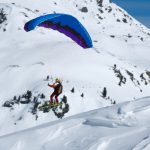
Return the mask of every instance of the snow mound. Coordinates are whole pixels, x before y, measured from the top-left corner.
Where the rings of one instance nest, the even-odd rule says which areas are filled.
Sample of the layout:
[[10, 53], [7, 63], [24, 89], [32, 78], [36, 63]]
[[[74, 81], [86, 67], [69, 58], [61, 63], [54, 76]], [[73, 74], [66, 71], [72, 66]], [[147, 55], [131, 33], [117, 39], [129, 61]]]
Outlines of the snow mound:
[[[150, 112], [150, 97], [147, 97], [133, 101], [125, 102], [114, 106], [103, 108], [80, 114], [57, 121], [52, 122], [48, 123], [28, 129], [14, 133], [6, 135], [0, 136], [0, 144], [2, 149], [9, 150], [13, 150], [13, 149], [17, 150], [21, 149], [22, 150], [30, 149], [35, 150], [40, 150], [44, 149], [46, 150], [51, 149], [55, 150], [59, 149], [70, 150], [70, 149], [79, 150], [86, 149], [84, 150], [106, 149], [119, 150], [123, 148], [125, 150], [132, 149], [137, 150], [141, 150], [144, 148], [148, 149], [149, 145], [149, 132], [150, 134], [149, 125], [150, 120], [147, 114], [146, 116], [145, 114]], [[120, 109], [125, 110], [121, 112], [117, 110]]]

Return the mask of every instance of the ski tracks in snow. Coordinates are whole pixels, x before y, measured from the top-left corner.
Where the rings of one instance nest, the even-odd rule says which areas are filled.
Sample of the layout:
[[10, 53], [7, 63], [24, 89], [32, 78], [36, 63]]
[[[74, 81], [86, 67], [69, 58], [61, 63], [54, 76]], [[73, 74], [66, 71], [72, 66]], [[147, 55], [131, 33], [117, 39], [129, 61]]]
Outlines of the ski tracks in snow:
[[150, 136], [148, 136], [144, 138], [131, 150], [149, 150], [150, 148]]

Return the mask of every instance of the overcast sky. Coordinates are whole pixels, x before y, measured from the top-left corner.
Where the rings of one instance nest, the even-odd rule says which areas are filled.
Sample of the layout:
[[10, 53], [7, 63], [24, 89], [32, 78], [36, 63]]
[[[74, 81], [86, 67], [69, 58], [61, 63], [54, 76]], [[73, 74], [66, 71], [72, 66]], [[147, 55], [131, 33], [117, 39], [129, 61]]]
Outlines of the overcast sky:
[[115, 3], [126, 10], [128, 13], [141, 22], [145, 25], [150, 28], [150, 0], [111, 0]]

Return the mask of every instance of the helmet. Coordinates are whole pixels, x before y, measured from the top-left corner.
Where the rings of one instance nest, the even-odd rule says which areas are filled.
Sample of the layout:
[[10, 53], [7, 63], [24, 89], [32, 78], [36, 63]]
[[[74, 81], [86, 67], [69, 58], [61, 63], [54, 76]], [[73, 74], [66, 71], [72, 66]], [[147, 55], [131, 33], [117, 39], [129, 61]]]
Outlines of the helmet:
[[55, 82], [61, 82], [61, 81], [58, 77], [57, 79], [56, 77]]

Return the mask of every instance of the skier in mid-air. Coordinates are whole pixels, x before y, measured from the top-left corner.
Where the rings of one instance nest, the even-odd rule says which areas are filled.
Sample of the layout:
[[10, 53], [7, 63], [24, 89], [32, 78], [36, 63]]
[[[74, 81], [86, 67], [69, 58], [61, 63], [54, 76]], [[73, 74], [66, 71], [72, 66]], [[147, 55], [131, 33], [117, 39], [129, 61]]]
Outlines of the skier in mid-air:
[[54, 88], [54, 92], [51, 94], [50, 99], [50, 105], [53, 105], [54, 104], [53, 97], [55, 97], [56, 105], [60, 105], [59, 104], [58, 96], [62, 93], [63, 87], [60, 79], [56, 78], [55, 81], [55, 83], [51, 85], [49, 83], [48, 85], [49, 87]]

